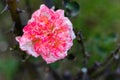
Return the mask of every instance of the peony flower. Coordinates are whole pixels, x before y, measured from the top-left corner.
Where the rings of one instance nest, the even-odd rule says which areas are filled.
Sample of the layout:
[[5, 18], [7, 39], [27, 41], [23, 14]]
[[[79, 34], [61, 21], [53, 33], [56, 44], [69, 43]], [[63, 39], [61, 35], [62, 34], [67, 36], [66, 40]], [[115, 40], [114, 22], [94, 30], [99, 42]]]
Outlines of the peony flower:
[[19, 43], [20, 49], [27, 52], [28, 54], [33, 56], [35, 57], [42, 56], [42, 57], [47, 63], [51, 63], [64, 58], [67, 56], [67, 52], [71, 47], [73, 44], [73, 40], [75, 37], [75, 33], [74, 35], [72, 24], [68, 18], [64, 16], [64, 10], [60, 10], [54, 11], [53, 9], [49, 9], [48, 7], [43, 4], [42, 4], [38, 10], [33, 13], [31, 18], [28, 22], [27, 24], [23, 29], [23, 35], [21, 36], [16, 37], [16, 39]]

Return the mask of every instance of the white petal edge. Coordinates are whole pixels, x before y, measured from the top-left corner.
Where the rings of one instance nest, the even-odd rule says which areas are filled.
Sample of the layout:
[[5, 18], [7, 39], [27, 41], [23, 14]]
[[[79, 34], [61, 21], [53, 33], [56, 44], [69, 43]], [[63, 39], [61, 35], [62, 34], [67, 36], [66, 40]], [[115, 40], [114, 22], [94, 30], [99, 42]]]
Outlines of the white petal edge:
[[17, 40], [20, 44], [19, 45], [21, 50], [25, 51], [30, 55], [35, 56], [33, 57], [38, 57], [40, 55], [36, 53], [32, 44], [32, 42], [28, 41], [30, 42], [26, 41], [25, 43], [22, 43], [20, 35], [19, 37], [16, 37], [16, 42]]

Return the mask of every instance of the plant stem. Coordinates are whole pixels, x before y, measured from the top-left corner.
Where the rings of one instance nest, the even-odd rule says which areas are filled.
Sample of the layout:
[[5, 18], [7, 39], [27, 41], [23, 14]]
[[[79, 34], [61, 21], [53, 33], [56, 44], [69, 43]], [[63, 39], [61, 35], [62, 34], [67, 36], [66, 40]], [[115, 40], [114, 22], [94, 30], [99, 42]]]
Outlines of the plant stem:
[[80, 32], [78, 32], [77, 35], [78, 39], [77, 37], [78, 42], [81, 44], [81, 49], [84, 57], [83, 66], [86, 67], [87, 65], [89, 55], [86, 53], [84, 44], [83, 37], [82, 33]]
[[16, 0], [6, 0], [7, 5], [8, 3], [8, 8], [11, 14], [12, 19], [14, 23], [14, 33], [17, 35], [21, 35], [22, 33], [22, 25], [20, 17], [17, 6], [17, 4]]
[[101, 65], [91, 76], [94, 78], [96, 78], [98, 76], [103, 72], [104, 72], [105, 69], [111, 65], [112, 65], [112, 63], [115, 59], [116, 61], [115, 56], [116, 55], [118, 55], [120, 50], [120, 45], [115, 51], [108, 56], [108, 57]]

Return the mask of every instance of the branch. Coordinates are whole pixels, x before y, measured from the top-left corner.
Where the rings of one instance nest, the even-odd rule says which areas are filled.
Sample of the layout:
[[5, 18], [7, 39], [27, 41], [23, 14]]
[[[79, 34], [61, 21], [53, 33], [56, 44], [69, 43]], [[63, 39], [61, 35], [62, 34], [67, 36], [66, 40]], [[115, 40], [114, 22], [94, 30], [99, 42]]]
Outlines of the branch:
[[14, 33], [17, 35], [21, 35], [22, 33], [22, 25], [19, 13], [17, 6], [17, 4], [16, 0], [6, 0], [6, 2], [8, 6], [9, 11], [10, 11], [13, 22], [15, 23], [14, 28]]
[[119, 45], [118, 48], [112, 53], [108, 56], [108, 57], [101, 65], [91, 76], [94, 78], [95, 78], [100, 75], [100, 74], [104, 72], [104, 71], [108, 66], [112, 65], [112, 62], [120, 57], [116, 57], [119, 55], [120, 47]]
[[83, 60], [84, 66], [85, 67], [86, 67], [88, 60], [89, 55], [87, 53], [85, 50], [85, 48], [83, 40], [83, 36], [81, 32], [78, 32], [77, 35], [77, 39], [80, 44], [81, 44], [81, 48], [84, 58], [84, 62]]
[[0, 14], [2, 14], [6, 11], [8, 10], [8, 5], [6, 5], [3, 10], [2, 10]]
[[83, 63], [82, 73], [83, 72], [82, 80], [86, 80], [87, 78], [87, 68], [88, 58], [89, 56], [85, 50], [84, 41], [83, 40], [83, 36], [81, 32], [77, 32], [76, 36], [77, 34], [77, 39], [80, 44], [81, 44], [81, 48], [83, 55], [84, 58]]

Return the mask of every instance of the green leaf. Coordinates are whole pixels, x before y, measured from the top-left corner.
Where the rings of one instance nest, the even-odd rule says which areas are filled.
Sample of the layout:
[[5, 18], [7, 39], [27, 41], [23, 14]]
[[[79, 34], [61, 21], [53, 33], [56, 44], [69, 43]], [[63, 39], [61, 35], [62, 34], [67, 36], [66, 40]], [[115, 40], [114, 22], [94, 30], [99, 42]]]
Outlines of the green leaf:
[[65, 4], [66, 11], [66, 15], [72, 17], [77, 16], [79, 12], [80, 8], [79, 4], [76, 2], [69, 2]]

